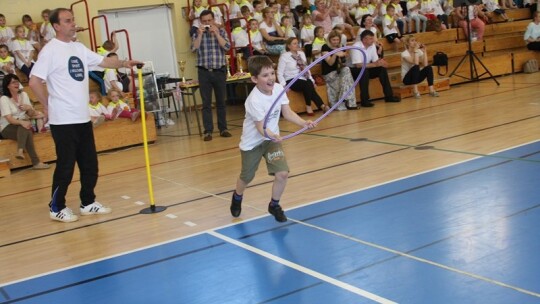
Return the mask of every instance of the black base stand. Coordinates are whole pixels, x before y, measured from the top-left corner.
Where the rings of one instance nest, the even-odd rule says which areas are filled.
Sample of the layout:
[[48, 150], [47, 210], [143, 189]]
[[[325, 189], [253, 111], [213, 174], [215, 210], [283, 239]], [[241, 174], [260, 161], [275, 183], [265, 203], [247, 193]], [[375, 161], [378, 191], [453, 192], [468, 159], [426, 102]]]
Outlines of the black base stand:
[[140, 212], [140, 214], [152, 214], [161, 212], [167, 209], [167, 207], [163, 206], [158, 206], [152, 205], [148, 208], [142, 209]]
[[[461, 13], [463, 14], [463, 9], [466, 8], [465, 14], [465, 18], [467, 23], [467, 27], [469, 31], [467, 36], [468, 44], [468, 50], [458, 64], [450, 74], [449, 77], [450, 78], [455, 75], [456, 76], [468, 80], [468, 82], [473, 82], [483, 80], [483, 79], [479, 78], [488, 73], [490, 77], [497, 85], [501, 85], [500, 84], [491, 73], [487, 67], [483, 63], [480, 58], [476, 55], [472, 49], [472, 44], [471, 39], [472, 29], [470, 25], [470, 21], [468, 12], [469, 10], [469, 5], [464, 5], [460, 8], [462, 9]], [[465, 61], [468, 57], [469, 61], [469, 67], [470, 77], [467, 77], [456, 74], [456, 72]], [[486, 71], [478, 76], [478, 72], [475, 61], [477, 61]], [[489, 78], [484, 78], [485, 79]]]

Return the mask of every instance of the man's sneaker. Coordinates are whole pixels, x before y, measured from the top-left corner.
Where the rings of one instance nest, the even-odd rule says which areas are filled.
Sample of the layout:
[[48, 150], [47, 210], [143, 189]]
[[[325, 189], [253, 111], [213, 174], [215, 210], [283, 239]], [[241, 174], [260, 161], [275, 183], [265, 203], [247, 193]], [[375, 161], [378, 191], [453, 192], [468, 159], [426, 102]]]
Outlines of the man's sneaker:
[[278, 205], [272, 206], [270, 203], [268, 207], [268, 212], [273, 215], [278, 222], [285, 222], [287, 221], [287, 217], [285, 215], [280, 205]]
[[69, 208], [67, 207], [58, 212], [56, 212], [50, 211], [50, 218], [53, 220], [64, 222], [74, 222], [78, 220], [78, 216], [72, 213], [74, 212]]
[[81, 206], [80, 211], [82, 216], [83, 215], [89, 215], [102, 214], [106, 214], [111, 213], [112, 209], [108, 207], [106, 207], [102, 205], [98, 202], [93, 203], [86, 206]]
[[243, 201], [235, 199], [235, 197], [234, 193], [233, 193], [231, 201], [230, 209], [232, 217], [239, 217], [241, 212], [241, 202]]

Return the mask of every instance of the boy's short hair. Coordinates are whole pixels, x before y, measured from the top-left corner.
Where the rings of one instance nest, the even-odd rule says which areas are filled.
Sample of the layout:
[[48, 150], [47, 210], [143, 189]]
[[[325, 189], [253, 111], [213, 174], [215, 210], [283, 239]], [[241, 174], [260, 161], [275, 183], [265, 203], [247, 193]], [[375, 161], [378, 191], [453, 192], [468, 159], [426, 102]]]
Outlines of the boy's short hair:
[[241, 12], [242, 14], [248, 12], [250, 12], [250, 10], [248, 6], [247, 5], [243, 5], [240, 10], [241, 10]]
[[108, 56], [105, 57], [110, 57], [117, 56], [118, 57], [117, 53], [112, 52], [106, 55]]
[[386, 9], [387, 11], [390, 10], [394, 10], [394, 12], [396, 8], [392, 5], [388, 5]]
[[282, 16], [281, 19], [281, 23], [285, 22], [284, 21], [284, 20], [289, 19], [291, 18], [288, 16]]
[[263, 68], [272, 68], [273, 70], [273, 63], [271, 59], [267, 56], [263, 55], [253, 55], [255, 56], [251, 56], [248, 60], [248, 70], [252, 77], [257, 77], [261, 72]]
[[9, 52], [9, 49], [7, 45], [3, 44], [1, 44], [0, 47], [0, 49], [4, 49]]

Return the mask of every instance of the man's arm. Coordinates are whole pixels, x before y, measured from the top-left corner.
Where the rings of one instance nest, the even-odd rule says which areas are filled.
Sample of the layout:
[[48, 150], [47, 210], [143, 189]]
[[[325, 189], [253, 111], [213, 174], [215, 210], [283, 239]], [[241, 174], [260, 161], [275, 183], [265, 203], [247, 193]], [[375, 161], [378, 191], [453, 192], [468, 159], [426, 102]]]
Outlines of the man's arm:
[[143, 64], [142, 62], [134, 60], [119, 60], [118, 58], [110, 57], [104, 57], [103, 61], [98, 65], [101, 66], [99, 67], [116, 69], [121, 68], [131, 68], [137, 65], [138, 64]]
[[42, 104], [43, 108], [44, 118], [44, 123], [46, 123], [48, 119], [48, 93], [42, 79], [36, 76], [32, 75], [29, 81], [29, 85], [32, 90], [34, 94], [38, 99], [38, 101]]

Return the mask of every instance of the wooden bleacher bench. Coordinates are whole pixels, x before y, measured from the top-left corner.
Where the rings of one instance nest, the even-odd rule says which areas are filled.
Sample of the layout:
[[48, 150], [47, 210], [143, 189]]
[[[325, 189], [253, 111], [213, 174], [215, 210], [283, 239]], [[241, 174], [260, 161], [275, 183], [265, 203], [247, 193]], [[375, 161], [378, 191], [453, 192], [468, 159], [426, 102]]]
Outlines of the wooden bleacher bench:
[[[101, 152], [141, 144], [143, 143], [142, 134], [142, 123], [140, 119], [133, 123], [130, 119], [119, 118], [113, 121], [109, 121], [104, 123], [98, 127], [94, 128], [94, 134], [97, 152]], [[54, 143], [50, 132], [34, 134], [34, 142], [36, 150], [42, 162], [52, 162], [56, 160], [56, 155]], [[2, 139], [0, 142], [0, 156], [3, 158], [9, 158], [11, 169], [26, 167], [31, 166], [30, 157], [25, 153], [26, 157], [23, 161], [14, 157], [17, 151], [17, 144], [15, 140]], [[152, 113], [148, 113], [148, 117], [146, 118], [148, 142], [153, 142], [157, 139], [155, 121]]]
[[[402, 85], [404, 84], [396, 86], [392, 86], [393, 91], [395, 96], [398, 96], [403, 99], [403, 98], [412, 97], [414, 91], [412, 85]], [[448, 77], [435, 79], [434, 83], [434, 87], [437, 92], [448, 90], [450, 89], [450, 79]], [[420, 94], [429, 94], [429, 87], [426, 81], [423, 82], [417, 85]]]

